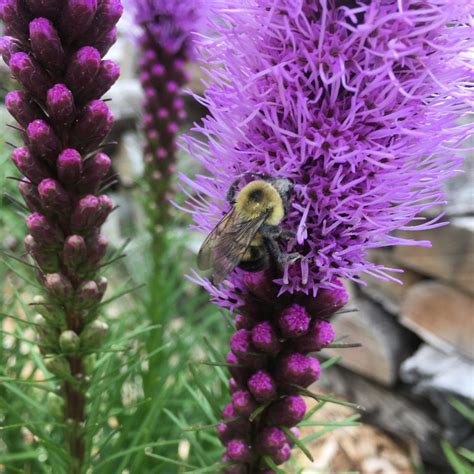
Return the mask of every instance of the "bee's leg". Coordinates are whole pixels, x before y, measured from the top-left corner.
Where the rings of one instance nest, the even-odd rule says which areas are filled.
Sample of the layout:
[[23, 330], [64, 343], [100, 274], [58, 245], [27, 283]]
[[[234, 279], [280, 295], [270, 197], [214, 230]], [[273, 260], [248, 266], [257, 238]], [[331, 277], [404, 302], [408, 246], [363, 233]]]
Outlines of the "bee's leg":
[[262, 236], [267, 238], [270, 239], [275, 239], [281, 236], [282, 230], [279, 226], [266, 224], [264, 224], [259, 228], [259, 232], [263, 235]]
[[286, 240], [290, 240], [296, 237], [296, 233], [293, 231], [286, 229], [282, 229], [281, 231], [280, 238]]
[[240, 181], [240, 177], [236, 179], [229, 188], [226, 198], [228, 202], [232, 205], [234, 205], [235, 201], [235, 197], [237, 189], [238, 186]]

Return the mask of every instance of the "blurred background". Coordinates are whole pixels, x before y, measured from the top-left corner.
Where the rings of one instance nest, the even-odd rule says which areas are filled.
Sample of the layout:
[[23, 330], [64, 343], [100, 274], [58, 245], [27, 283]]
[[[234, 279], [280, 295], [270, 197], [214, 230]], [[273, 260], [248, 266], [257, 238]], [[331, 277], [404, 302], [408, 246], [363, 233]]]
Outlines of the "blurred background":
[[[357, 472], [364, 474], [390, 474], [470, 472], [458, 448], [474, 450], [474, 320], [473, 316], [474, 282], [474, 165], [467, 151], [464, 172], [448, 183], [447, 227], [417, 233], [415, 238], [432, 241], [432, 248], [402, 247], [376, 251], [370, 257], [386, 266], [405, 270], [399, 276], [404, 286], [365, 277], [366, 286], [349, 285], [352, 312], [339, 315], [334, 323], [338, 336], [348, 335], [351, 341], [363, 343], [361, 348], [326, 350], [326, 357], [343, 356], [339, 363], [324, 371], [317, 388], [365, 406], [360, 425], [345, 427], [317, 436], [311, 448], [316, 462], [310, 463], [303, 455], [288, 472], [322, 473]], [[182, 437], [169, 448], [143, 452], [142, 444], [173, 437], [172, 430], [215, 419], [207, 401], [193, 389], [194, 381], [187, 368], [188, 360], [196, 360], [211, 350], [225, 352], [229, 331], [224, 315], [208, 302], [208, 295], [184, 277], [194, 265], [195, 255], [203, 237], [188, 230], [189, 217], [174, 209], [172, 238], [166, 243], [169, 277], [154, 300], [164, 303], [155, 338], [148, 339], [148, 348], [141, 346], [140, 327], [147, 321], [146, 288], [138, 288], [148, 280], [144, 203], [147, 198], [143, 181], [141, 118], [142, 91], [137, 76], [138, 51], [130, 37], [128, 24], [122, 21], [120, 38], [108, 56], [121, 64], [122, 76], [107, 96], [116, 120], [107, 150], [111, 155], [118, 178], [109, 193], [118, 208], [110, 217], [104, 230], [117, 254], [126, 246], [126, 257], [115, 263], [107, 275], [111, 279], [110, 303], [106, 311], [110, 325], [129, 343], [127, 353], [117, 351], [114, 357], [133, 368], [101, 387], [111, 392], [101, 402], [106, 419], [98, 435], [107, 440], [96, 454], [105, 461], [108, 448], [121, 455], [97, 465], [96, 473], [177, 472], [161, 456], [164, 451], [186, 462], [193, 456], [211, 457], [221, 449], [210, 431]], [[15, 143], [15, 131], [4, 126], [11, 122], [2, 100], [12, 85], [4, 63], [0, 65], [1, 98], [0, 113], [2, 136], [0, 142], [0, 251], [20, 258], [23, 254], [24, 223], [6, 194], [17, 196], [16, 183], [6, 178], [16, 174], [8, 158], [10, 147], [5, 142]], [[34, 345], [28, 342], [33, 337], [12, 318], [2, 317], [1, 376], [15, 374], [26, 380], [41, 380]], [[7, 429], [0, 431], [0, 472], [50, 472], [40, 469], [42, 448], [34, 445], [34, 437], [25, 426], [20, 430]], [[0, 313], [22, 314], [31, 298], [31, 285], [12, 259], [0, 257]], [[0, 426], [11, 426], [17, 393], [0, 382]], [[217, 375], [204, 367], [199, 375], [223, 406], [227, 397], [223, 369]], [[321, 410], [319, 418], [331, 421], [355, 414], [353, 410], [335, 405]], [[207, 111], [188, 95], [188, 118], [183, 133]], [[200, 169], [191, 157], [180, 151], [178, 170], [191, 176]], [[199, 66], [192, 66], [191, 90], [202, 93]], [[168, 393], [157, 401], [148, 399], [144, 386], [156, 384], [156, 394]], [[144, 455], [155, 459], [147, 471], [141, 469]], [[122, 366], [109, 362], [114, 371], [120, 375]], [[151, 340], [162, 351], [152, 355]], [[125, 452], [129, 446], [139, 446], [135, 451]], [[118, 301], [112, 295], [127, 293]]]

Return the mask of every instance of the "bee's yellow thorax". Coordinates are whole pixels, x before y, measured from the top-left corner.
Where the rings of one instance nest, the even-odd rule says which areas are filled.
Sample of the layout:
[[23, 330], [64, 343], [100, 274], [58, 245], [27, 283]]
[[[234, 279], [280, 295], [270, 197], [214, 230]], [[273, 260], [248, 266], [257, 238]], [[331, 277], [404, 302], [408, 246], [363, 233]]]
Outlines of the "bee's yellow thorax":
[[257, 180], [249, 183], [239, 192], [236, 199], [235, 208], [237, 212], [245, 218], [251, 220], [260, 218], [266, 212], [270, 209], [270, 213], [265, 222], [270, 225], [278, 225], [284, 217], [284, 207], [282, 199], [278, 191], [268, 182], [261, 180]]

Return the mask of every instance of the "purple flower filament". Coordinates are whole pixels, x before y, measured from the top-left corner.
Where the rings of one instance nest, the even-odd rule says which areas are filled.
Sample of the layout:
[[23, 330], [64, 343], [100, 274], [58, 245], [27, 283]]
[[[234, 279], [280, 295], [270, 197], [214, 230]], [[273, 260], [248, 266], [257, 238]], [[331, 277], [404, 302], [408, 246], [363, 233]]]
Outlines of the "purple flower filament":
[[[440, 225], [441, 214], [432, 219], [422, 216], [425, 211], [444, 202], [443, 181], [458, 172], [460, 143], [470, 134], [469, 126], [458, 126], [458, 120], [469, 111], [472, 95], [467, 82], [472, 71], [469, 7], [461, 0], [342, 2], [334, 0], [244, 0], [213, 9], [209, 28], [219, 33], [202, 41], [199, 52], [211, 67], [208, 87], [202, 100], [211, 112], [195, 130], [200, 136], [186, 137], [187, 146], [213, 179], [203, 174], [194, 179], [182, 178], [191, 189], [188, 205], [197, 229], [207, 234], [230, 208], [225, 196], [232, 183], [245, 172], [290, 179], [295, 185], [290, 208], [281, 225], [296, 234], [294, 239], [279, 244], [283, 253], [298, 252], [302, 257], [279, 273], [249, 274], [237, 269], [217, 288], [202, 276], [194, 280], [207, 288], [216, 304], [239, 313], [227, 360], [230, 364], [232, 403], [225, 408], [219, 434], [227, 449], [224, 459], [232, 463], [228, 473], [271, 472], [262, 460], [267, 455], [278, 465], [290, 458], [291, 444], [285, 434], [304, 414], [296, 386], [305, 387], [319, 378], [319, 363], [307, 354], [324, 348], [335, 336], [327, 319], [348, 299], [340, 285], [340, 279], [358, 280], [363, 272], [384, 279], [394, 279], [387, 268], [367, 260], [368, 250], [391, 245], [429, 245], [429, 242], [404, 239], [392, 234], [397, 230], [433, 229]], [[257, 405], [263, 409], [253, 421], [248, 414]], [[237, 421], [225, 422], [238, 415]]]
[[99, 341], [107, 327], [97, 320], [99, 305], [107, 286], [107, 279], [98, 275], [98, 268], [107, 248], [107, 239], [100, 234], [100, 228], [112, 210], [112, 201], [100, 190], [106, 183], [112, 160], [98, 149], [112, 127], [113, 119], [108, 107], [101, 97], [119, 77], [119, 68], [114, 62], [101, 59], [116, 40], [116, 24], [122, 13], [121, 0], [25, 0], [1, 0], [0, 13], [5, 26], [5, 34], [0, 43], [0, 54], [23, 89], [7, 93], [6, 106], [21, 128], [24, 145], [12, 151], [12, 160], [23, 176], [18, 187], [31, 214], [25, 219], [29, 231], [24, 242], [36, 265], [38, 278], [45, 290], [45, 298], [38, 310], [44, 315], [38, 325], [42, 352], [48, 358], [50, 370], [64, 380], [65, 418], [71, 420], [70, 451], [73, 461], [70, 472], [79, 472], [85, 452], [82, 430], [85, 422], [86, 376], [81, 350], [94, 348], [90, 341]]

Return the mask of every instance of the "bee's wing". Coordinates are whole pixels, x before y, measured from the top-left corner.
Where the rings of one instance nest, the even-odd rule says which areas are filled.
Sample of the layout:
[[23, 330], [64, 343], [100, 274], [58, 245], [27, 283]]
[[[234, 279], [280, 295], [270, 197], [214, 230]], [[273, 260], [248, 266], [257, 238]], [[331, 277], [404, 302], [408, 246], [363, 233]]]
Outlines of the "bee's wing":
[[227, 275], [238, 265], [253, 239], [266, 218], [265, 214], [256, 219], [250, 220], [243, 220], [234, 209], [225, 215], [211, 232], [204, 242], [198, 254], [198, 267], [202, 270], [212, 268], [214, 275], [214, 281], [218, 283], [224, 280]]

